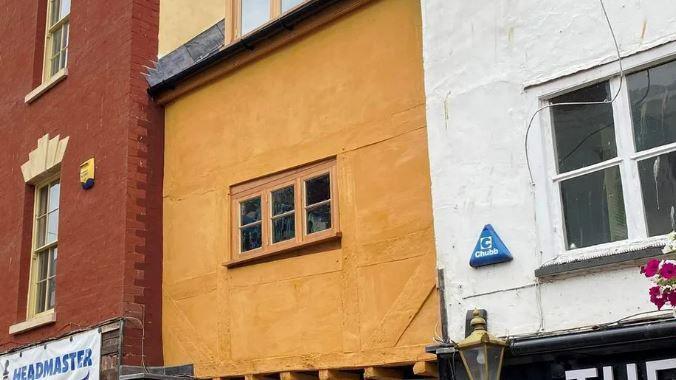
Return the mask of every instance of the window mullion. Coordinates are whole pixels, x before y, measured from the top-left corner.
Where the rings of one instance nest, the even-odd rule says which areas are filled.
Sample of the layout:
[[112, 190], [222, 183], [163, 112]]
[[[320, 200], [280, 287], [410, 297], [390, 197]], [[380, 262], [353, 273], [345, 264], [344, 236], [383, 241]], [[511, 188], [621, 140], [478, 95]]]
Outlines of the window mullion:
[[647, 229], [643, 209], [642, 190], [641, 192], [637, 163], [631, 158], [635, 151], [633, 135], [630, 104], [625, 80], [621, 84], [620, 77], [615, 77], [610, 80], [611, 92], [613, 95], [619, 91], [617, 98], [612, 104], [618, 155], [622, 160], [620, 168], [628, 236], [629, 239], [642, 239], [647, 237]]
[[295, 181], [295, 188], [294, 192], [295, 198], [295, 230], [296, 238], [295, 240], [299, 243], [304, 240], [304, 233], [305, 229], [304, 222], [305, 218], [304, 197], [303, 193], [304, 193], [302, 180], [299, 176]]
[[261, 200], [261, 221], [265, 221], [261, 227], [261, 247], [264, 252], [270, 245], [272, 239], [271, 232], [271, 220], [270, 216], [271, 214], [270, 210], [271, 204], [270, 200], [271, 196], [271, 191], [265, 191], [260, 194]]

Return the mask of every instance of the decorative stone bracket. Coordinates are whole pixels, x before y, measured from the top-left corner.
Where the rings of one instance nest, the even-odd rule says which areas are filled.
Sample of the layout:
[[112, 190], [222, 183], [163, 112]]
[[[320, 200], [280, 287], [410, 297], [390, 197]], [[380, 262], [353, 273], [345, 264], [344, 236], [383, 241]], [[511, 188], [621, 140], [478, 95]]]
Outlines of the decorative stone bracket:
[[50, 140], [49, 134], [46, 134], [38, 140], [37, 148], [29, 153], [29, 160], [21, 166], [23, 176], [26, 183], [36, 183], [46, 176], [53, 173], [59, 169], [68, 143], [69, 137], [60, 140], [59, 134]]

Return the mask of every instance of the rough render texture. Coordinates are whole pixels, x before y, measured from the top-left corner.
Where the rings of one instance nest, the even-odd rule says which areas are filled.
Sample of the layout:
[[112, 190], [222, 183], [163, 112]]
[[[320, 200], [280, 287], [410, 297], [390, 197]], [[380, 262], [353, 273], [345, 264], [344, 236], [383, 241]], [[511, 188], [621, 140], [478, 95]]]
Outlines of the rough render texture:
[[[598, 1], [559, 1], [546, 4], [538, 1], [497, 1], [451, 2], [444, 0], [423, 0], [425, 83], [427, 98], [427, 114], [438, 265], [445, 270], [447, 306], [451, 339], [463, 336], [466, 310], [476, 307], [488, 309], [492, 331], [499, 335], [533, 333], [541, 328], [548, 331], [613, 321], [638, 312], [655, 309], [648, 303], [646, 279], [639, 275], [637, 267], [622, 269], [606, 268], [602, 273], [577, 275], [572, 278], [543, 284], [541, 288], [542, 308], [540, 312], [534, 272], [537, 267], [559, 253], [543, 242], [543, 227], [548, 219], [546, 198], [536, 197], [546, 182], [537, 180], [534, 189], [530, 183], [524, 152], [524, 139], [528, 120], [538, 106], [538, 99], [523, 87], [527, 84], [559, 77], [615, 59], [615, 48]], [[605, 2], [623, 55], [647, 49], [676, 39], [676, 8], [667, 0], [654, 1], [625, 0]], [[491, 222], [514, 255], [514, 262], [473, 270], [467, 263], [482, 227]], [[542, 139], [537, 117], [529, 139], [529, 149], [536, 178], [542, 169]]]
[[[297, 369], [347, 367], [413, 361], [427, 357], [423, 345], [431, 343], [439, 320], [426, 141], [421, 53], [421, 22], [419, 2], [408, 0], [374, 1], [294, 42], [176, 100], [166, 106], [164, 208], [164, 352], [166, 364], [195, 363], [198, 376], [218, 376]], [[222, 264], [229, 258], [229, 185], [336, 155], [342, 240], [300, 250], [270, 261], [227, 269]]]
[[[0, 16], [0, 31], [4, 37], [1, 50], [9, 53], [0, 55], [2, 91], [0, 95], [0, 208], [2, 215], [0, 226], [0, 351], [52, 337], [114, 317], [125, 316], [145, 319], [145, 351], [148, 363], [161, 364], [160, 294], [161, 276], [161, 204], [163, 124], [161, 110], [151, 103], [145, 92], [146, 86], [142, 73], [156, 55], [159, 12], [159, 1], [139, 0], [124, 2], [94, 1], [73, 1], [70, 21], [71, 27], [67, 78], [29, 105], [22, 100], [40, 82], [46, 1], [16, 1], [4, 2]], [[61, 165], [61, 187], [58, 267], [56, 279], [56, 323], [20, 335], [8, 336], [8, 326], [25, 320], [32, 228], [33, 188], [25, 183], [20, 168], [44, 134], [70, 138]], [[129, 321], [125, 337], [125, 362], [136, 365], [140, 357], [140, 324]], [[96, 158], [96, 184], [92, 190], [82, 191], [79, 181], [79, 164], [92, 156]]]

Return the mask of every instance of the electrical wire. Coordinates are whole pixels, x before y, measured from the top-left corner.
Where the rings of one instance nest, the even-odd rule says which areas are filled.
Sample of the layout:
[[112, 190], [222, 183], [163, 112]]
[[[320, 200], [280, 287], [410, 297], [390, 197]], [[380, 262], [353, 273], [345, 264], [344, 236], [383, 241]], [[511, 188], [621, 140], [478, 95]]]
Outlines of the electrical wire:
[[528, 150], [528, 143], [529, 133], [535, 117], [542, 111], [549, 108], [564, 106], [592, 105], [611, 104], [617, 99], [621, 92], [624, 80], [624, 70], [622, 64], [622, 60], [618, 42], [611, 22], [608, 15], [603, 0], [599, 0], [600, 5], [605, 19], [612, 37], [617, 56], [617, 60], [619, 67], [620, 84], [619, 85], [616, 92], [611, 99], [601, 101], [583, 102], [567, 102], [543, 105], [535, 111], [530, 118], [526, 128], [524, 144], [525, 157], [530, 179], [531, 186], [535, 186]]
[[[139, 323], [141, 327], [142, 334], [141, 343], [141, 363], [145, 374], [146, 373], [150, 373], [146, 365], [145, 360], [144, 346], [145, 338], [145, 322], [135, 317], [127, 316], [124, 317], [124, 319], [133, 320], [139, 322]], [[145, 308], [143, 308], [143, 311], [142, 316], [144, 320], [145, 318]]]
[[[655, 314], [655, 319], [669, 319], [674, 317], [668, 312], [663, 312], [652, 310], [628, 315], [620, 319], [605, 323], [582, 326], [554, 331], [545, 334], [541, 333], [531, 333], [512, 335], [505, 337], [509, 340], [524, 338], [535, 338], [547, 335], [549, 336], [554, 335], [559, 335], [578, 332], [589, 331], [596, 331], [606, 329], [610, 327], [619, 326], [624, 324], [623, 322], [634, 317], [651, 314]], [[628, 323], [634, 322], [633, 320]]]

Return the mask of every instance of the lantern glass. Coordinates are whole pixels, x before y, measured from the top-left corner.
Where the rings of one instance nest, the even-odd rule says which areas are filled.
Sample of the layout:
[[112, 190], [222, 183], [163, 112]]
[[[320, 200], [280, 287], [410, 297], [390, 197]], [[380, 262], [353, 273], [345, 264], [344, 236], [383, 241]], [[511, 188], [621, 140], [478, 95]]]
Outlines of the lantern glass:
[[502, 361], [504, 349], [504, 346], [496, 346], [490, 345], [485, 349], [487, 350], [488, 378], [490, 380], [499, 380], [502, 366]]
[[499, 380], [501, 370], [504, 347], [487, 344], [482, 344], [472, 347], [468, 347], [460, 350], [461, 356], [467, 371], [470, 376], [470, 380]]

